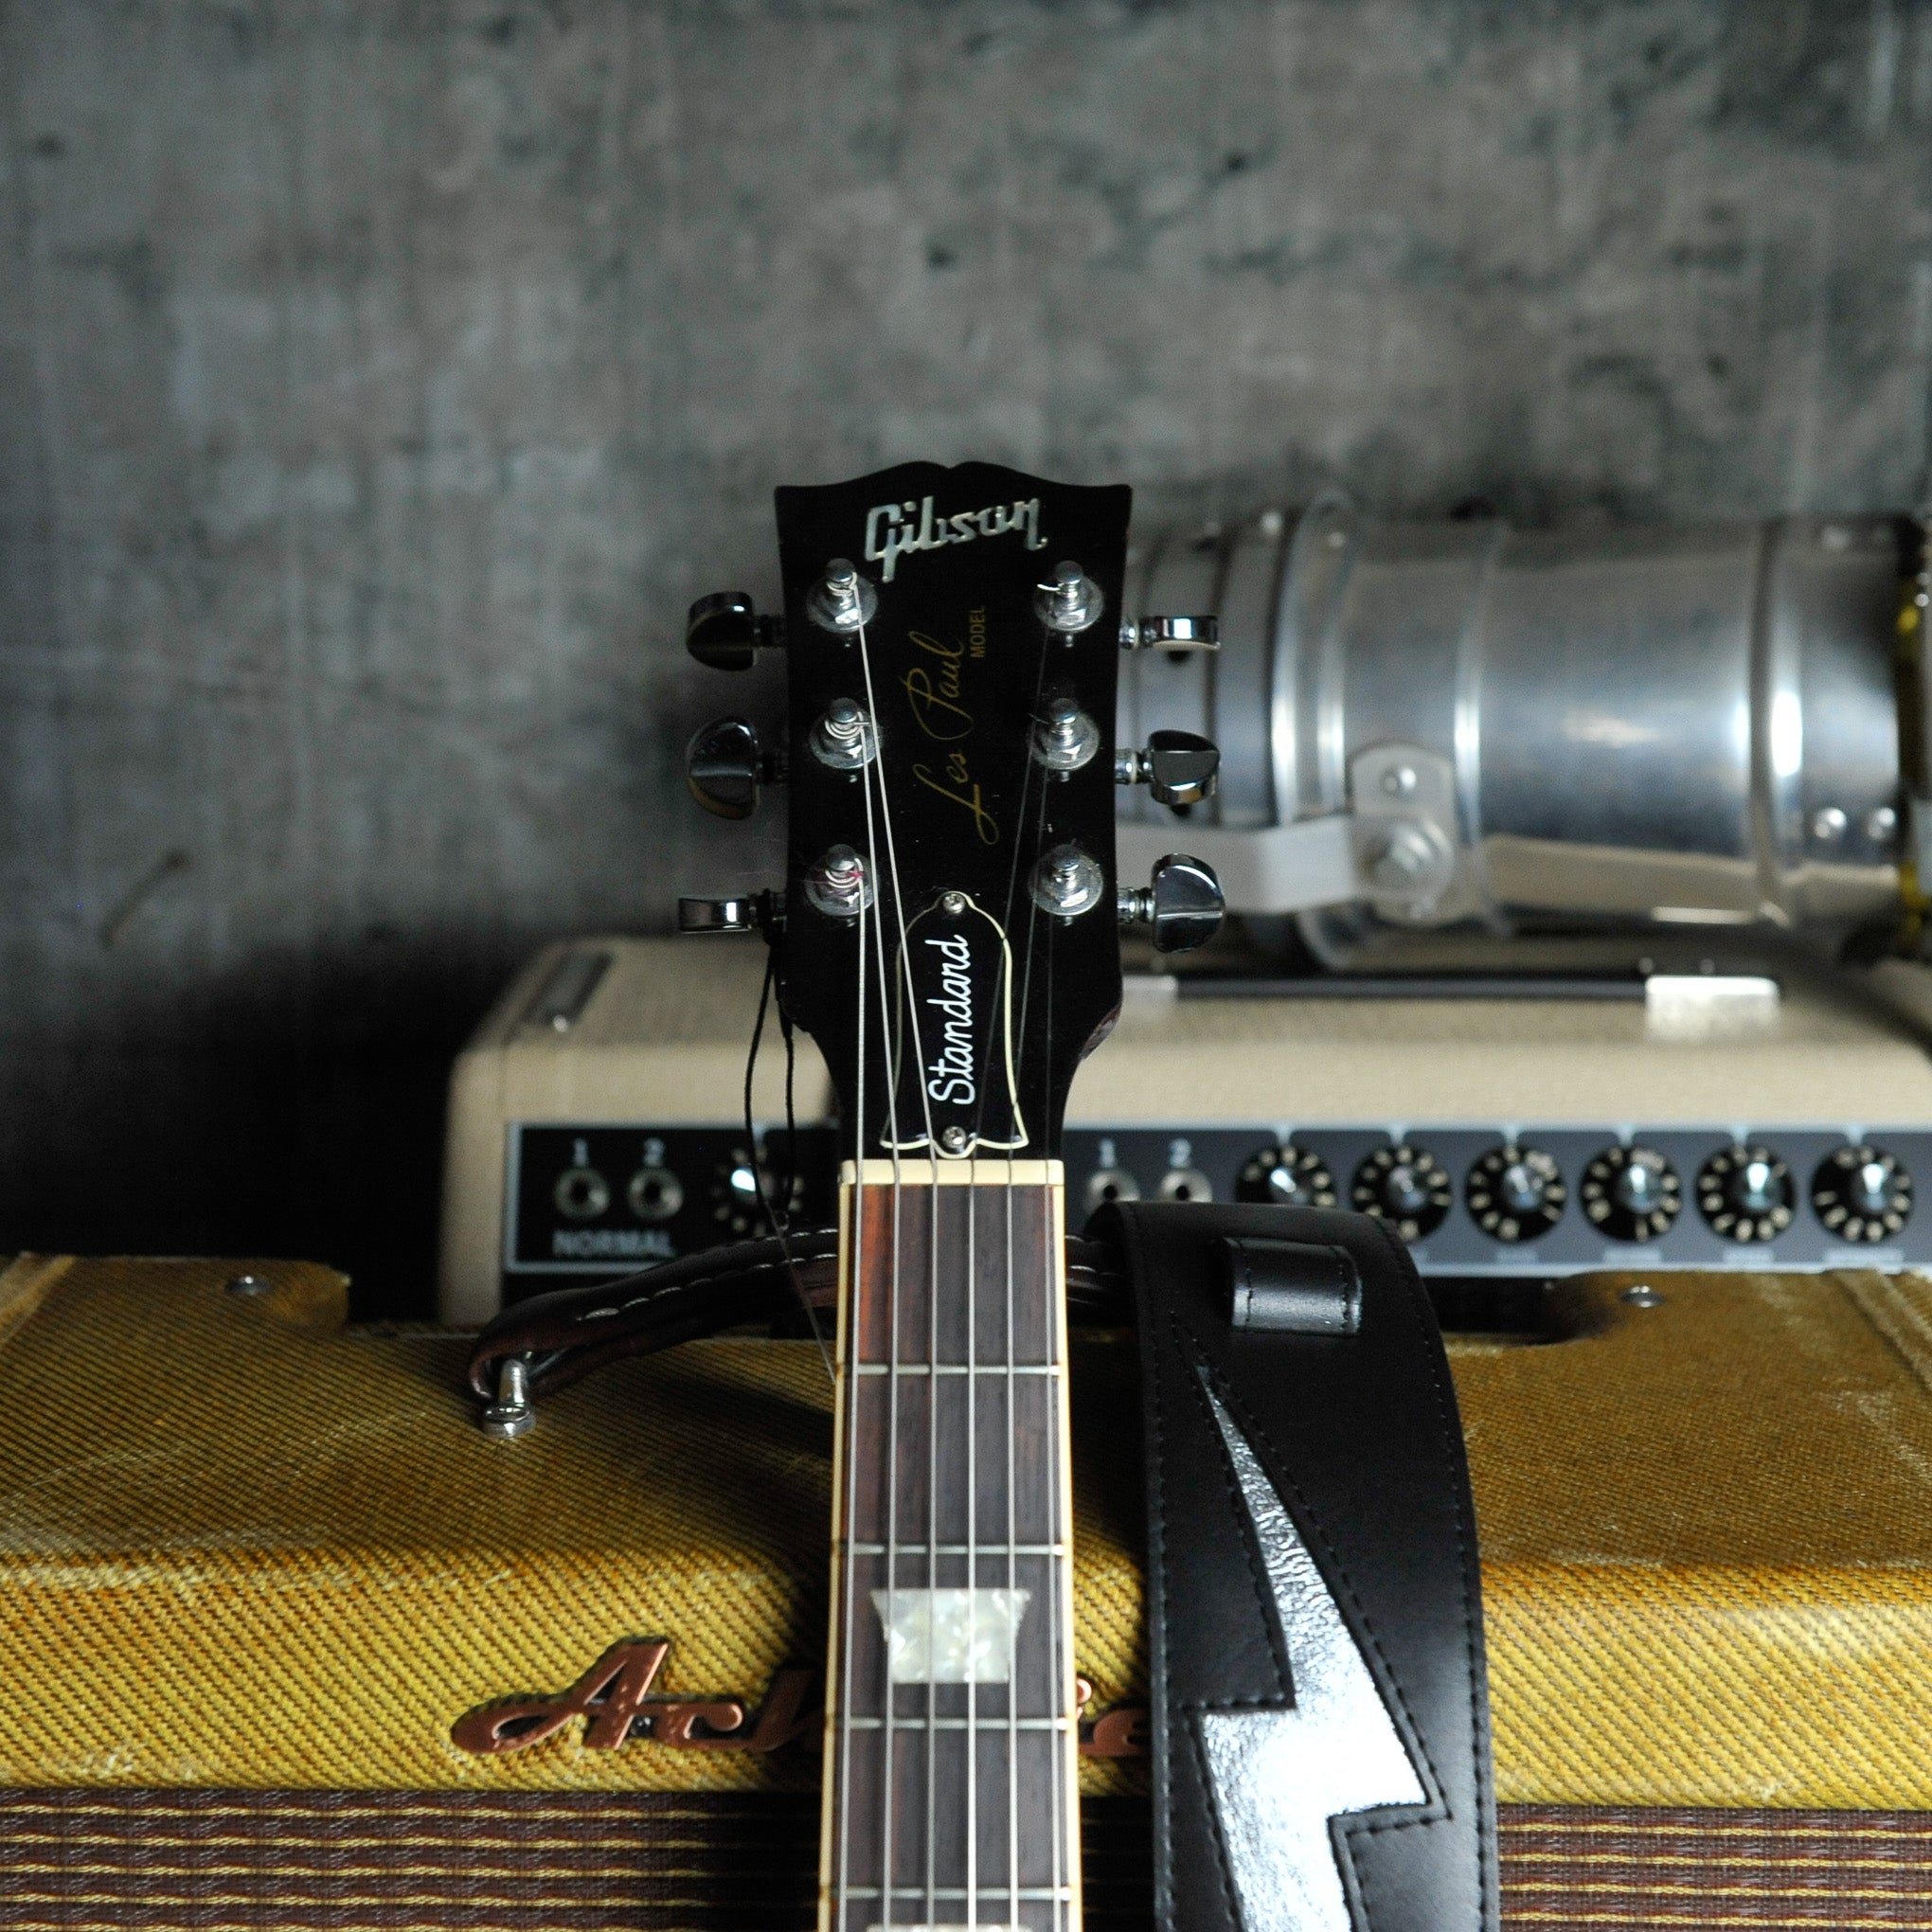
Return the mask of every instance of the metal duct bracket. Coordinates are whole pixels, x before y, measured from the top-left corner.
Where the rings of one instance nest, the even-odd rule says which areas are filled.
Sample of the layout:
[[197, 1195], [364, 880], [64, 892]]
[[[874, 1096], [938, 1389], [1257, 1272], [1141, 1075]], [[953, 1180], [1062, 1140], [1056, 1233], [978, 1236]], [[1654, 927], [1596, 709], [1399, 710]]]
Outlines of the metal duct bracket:
[[1480, 911], [1480, 897], [1458, 856], [1454, 769], [1446, 759], [1419, 745], [1395, 742], [1367, 746], [1351, 760], [1351, 851], [1362, 892], [1384, 917], [1414, 924], [1443, 924]]

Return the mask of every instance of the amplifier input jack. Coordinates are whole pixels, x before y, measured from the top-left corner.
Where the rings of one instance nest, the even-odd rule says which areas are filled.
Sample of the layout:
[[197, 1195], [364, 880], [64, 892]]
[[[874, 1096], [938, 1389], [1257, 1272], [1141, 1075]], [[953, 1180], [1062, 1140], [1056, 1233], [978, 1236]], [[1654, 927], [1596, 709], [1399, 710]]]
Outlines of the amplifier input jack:
[[1159, 1189], [1160, 1198], [1165, 1201], [1188, 1203], [1211, 1203], [1214, 1198], [1213, 1185], [1208, 1176], [1197, 1168], [1173, 1168], [1164, 1176]]
[[558, 1211], [567, 1219], [581, 1222], [598, 1218], [608, 1209], [611, 1198], [609, 1185], [602, 1174], [589, 1166], [574, 1166], [560, 1174], [553, 1190], [553, 1201]]
[[668, 1222], [676, 1216], [684, 1205], [685, 1191], [679, 1177], [669, 1169], [659, 1166], [646, 1166], [636, 1171], [627, 1183], [626, 1197], [633, 1213], [640, 1220], [652, 1224]]
[[1115, 1166], [1100, 1168], [1090, 1174], [1085, 1186], [1084, 1196], [1086, 1210], [1090, 1215], [1111, 1202], [1132, 1202], [1141, 1198], [1140, 1187], [1133, 1173], [1125, 1168]]

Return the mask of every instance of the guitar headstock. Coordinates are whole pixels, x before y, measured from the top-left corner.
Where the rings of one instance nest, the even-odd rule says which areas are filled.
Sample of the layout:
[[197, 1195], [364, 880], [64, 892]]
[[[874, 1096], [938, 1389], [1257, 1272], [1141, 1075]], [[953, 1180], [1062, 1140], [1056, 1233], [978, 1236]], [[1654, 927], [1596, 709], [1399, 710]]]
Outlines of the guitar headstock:
[[[692, 743], [692, 787], [708, 808], [735, 817], [750, 810], [758, 780], [783, 773], [790, 792], [785, 892], [763, 908], [788, 1012], [815, 1038], [839, 1088], [850, 1153], [950, 1158], [1052, 1154], [1076, 1065], [1111, 1025], [1120, 1003], [1119, 924], [1150, 917], [1165, 951], [1209, 937], [1219, 920], [1219, 893], [1207, 868], [1175, 858], [1152, 888], [1122, 893], [1115, 878], [1113, 786], [1147, 775], [1147, 753], [1116, 753], [1113, 736], [1118, 653], [1123, 640], [1122, 597], [1130, 491], [1049, 484], [1001, 467], [909, 464], [849, 483], [776, 492], [784, 602], [782, 629], [736, 594], [701, 600], [692, 612], [692, 651], [723, 668], [747, 662], [759, 645], [785, 645], [790, 706], [781, 758], [760, 753], [740, 720], [710, 725]], [[1195, 759], [1211, 789], [1211, 746], [1170, 748], [1171, 762]], [[687, 927], [719, 923], [713, 902], [688, 902]]]

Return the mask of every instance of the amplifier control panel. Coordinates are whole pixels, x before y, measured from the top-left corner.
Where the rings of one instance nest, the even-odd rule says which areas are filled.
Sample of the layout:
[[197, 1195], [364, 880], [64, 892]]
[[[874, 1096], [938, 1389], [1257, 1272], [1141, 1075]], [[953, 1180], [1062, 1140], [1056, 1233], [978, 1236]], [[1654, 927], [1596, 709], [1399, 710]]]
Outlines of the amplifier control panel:
[[1065, 1149], [1072, 1217], [1115, 1198], [1263, 1201], [1348, 1208], [1382, 1215], [1397, 1228], [1423, 1274], [1549, 1276], [1602, 1267], [1900, 1267], [1932, 1264], [1932, 1209], [1915, 1215], [1918, 1177], [1932, 1177], [1932, 1132], [1850, 1127], [1702, 1128], [1478, 1126], [1293, 1126], [1068, 1129]]
[[[1358, 1208], [1388, 1219], [1425, 1275], [1547, 1277], [1601, 1267], [1932, 1267], [1932, 1211], [1916, 1213], [1919, 1176], [1932, 1176], [1932, 1132], [1840, 1126], [1754, 1128], [1297, 1125], [1077, 1127], [1065, 1133], [1070, 1220], [1076, 1225], [1108, 1200], [1245, 1201]], [[837, 1139], [832, 1128], [763, 1129], [749, 1142], [742, 1127], [514, 1124], [509, 1135], [503, 1274], [506, 1301], [578, 1279], [608, 1278], [767, 1230], [760, 1196], [785, 1200], [794, 1225], [828, 1225], [835, 1214]]]

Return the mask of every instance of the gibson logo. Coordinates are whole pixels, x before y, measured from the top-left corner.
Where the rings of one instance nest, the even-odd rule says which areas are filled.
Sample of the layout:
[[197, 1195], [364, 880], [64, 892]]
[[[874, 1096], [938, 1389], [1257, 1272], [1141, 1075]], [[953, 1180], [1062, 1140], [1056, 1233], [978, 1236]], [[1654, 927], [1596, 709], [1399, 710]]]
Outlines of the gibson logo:
[[[867, 513], [865, 560], [883, 564], [882, 581], [892, 582], [899, 559], [905, 555], [1016, 532], [1022, 533], [1027, 550], [1042, 550], [1046, 543], [1038, 530], [1040, 501], [1037, 497], [955, 514], [935, 516], [933, 498], [873, 507]], [[917, 525], [907, 520], [917, 515]]]
[[581, 1744], [588, 1749], [615, 1749], [635, 1738], [675, 1747], [769, 1752], [809, 1729], [818, 1714], [806, 1704], [814, 1673], [808, 1669], [787, 1666], [777, 1673], [754, 1719], [742, 1698], [733, 1696], [691, 1699], [653, 1698], [648, 1694], [671, 1646], [667, 1639], [628, 1639], [612, 1646], [584, 1674], [560, 1694], [512, 1697], [469, 1710], [452, 1727], [451, 1740], [459, 1749], [485, 1755], [502, 1754], [540, 1744], [581, 1716], [586, 1721]]

